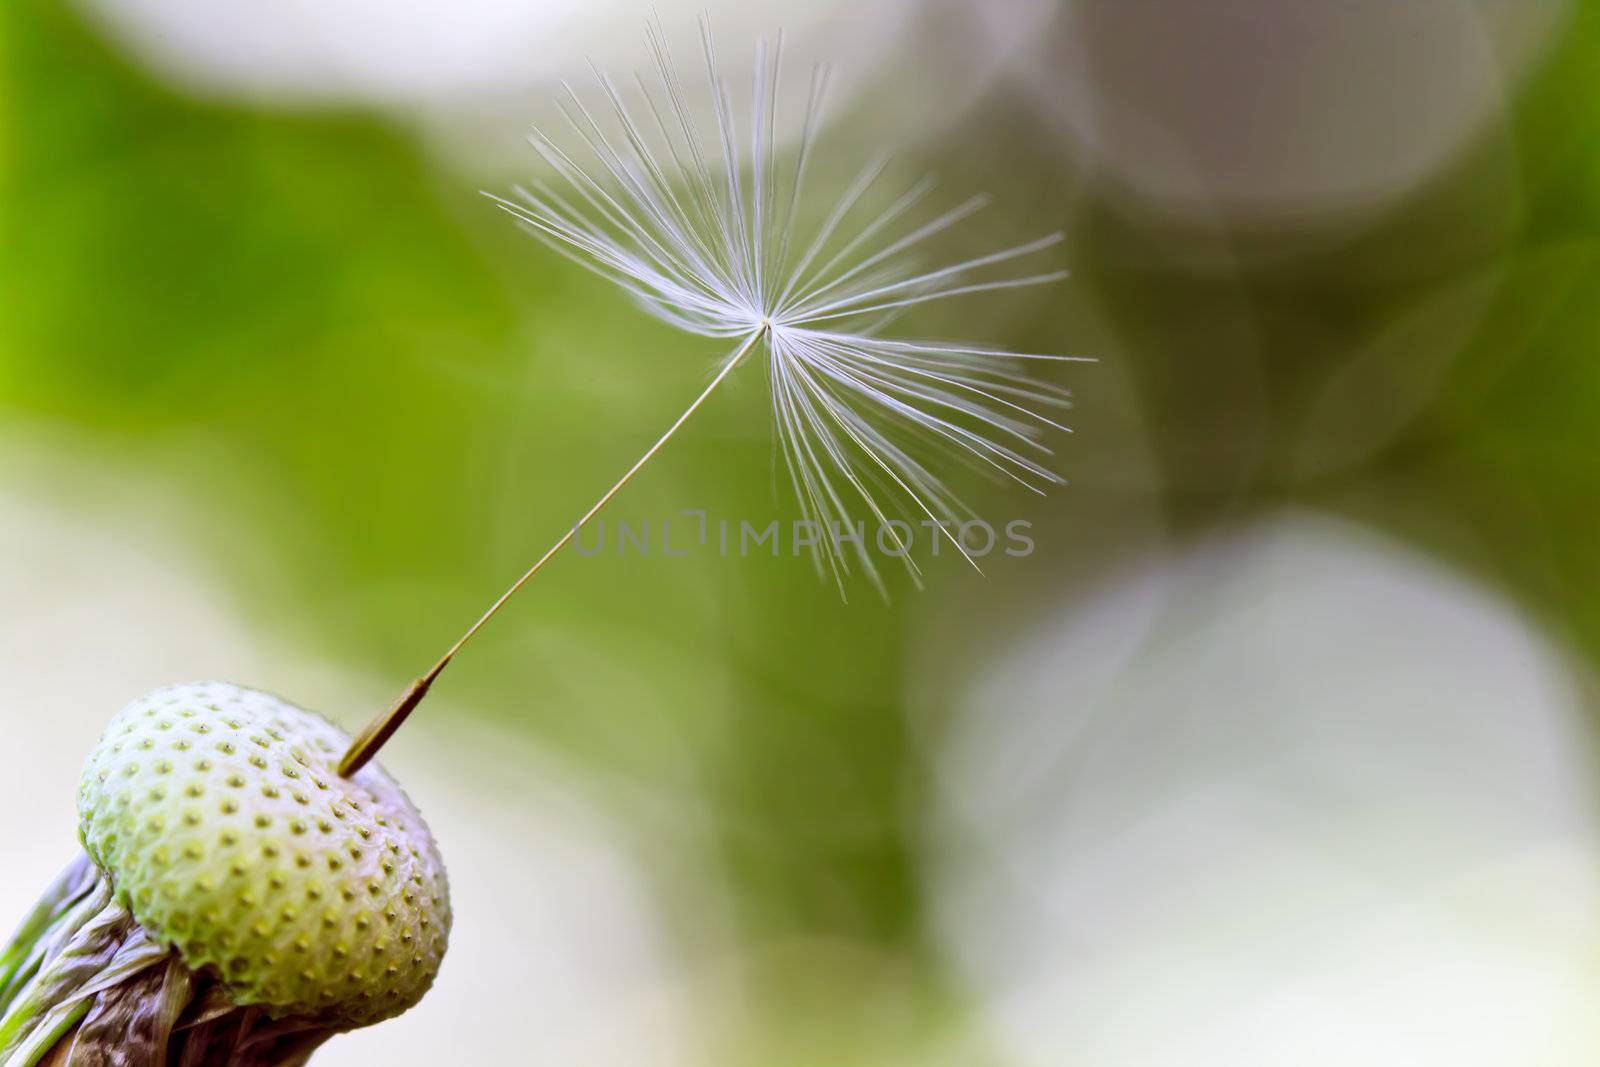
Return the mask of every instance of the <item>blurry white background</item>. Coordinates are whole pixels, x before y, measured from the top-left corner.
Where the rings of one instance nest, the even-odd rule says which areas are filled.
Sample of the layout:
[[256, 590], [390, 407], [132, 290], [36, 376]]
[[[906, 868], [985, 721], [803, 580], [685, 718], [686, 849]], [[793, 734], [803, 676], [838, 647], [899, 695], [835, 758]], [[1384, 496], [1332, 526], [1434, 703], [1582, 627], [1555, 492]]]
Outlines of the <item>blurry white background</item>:
[[1593, 779], [1577, 684], [1563, 658], [1489, 591], [1373, 533], [1328, 517], [1293, 512], [1221, 535], [1174, 560], [1154, 559], [1040, 621], [1014, 652], [976, 670], [953, 718], [927, 725], [942, 802], [927, 831], [940, 937], [1012, 1062], [1029, 1067], [1275, 1067], [1279, 1065], [1584, 1065], [1600, 1060], [1593, 1006], [1600, 991], [1600, 872]]
[[[874, 122], [887, 134], [882, 147], [908, 148], [920, 132], [957, 120], [972, 100], [1010, 68], [1014, 57], [1039, 46], [1041, 28], [1057, 15], [1054, 0], [550, 0], [424, 0], [398, 5], [372, 0], [331, 4], [308, 0], [263, 4], [234, 0], [79, 0], [104, 28], [158, 77], [201, 96], [271, 107], [379, 106], [416, 125], [450, 158], [500, 159], [530, 167], [534, 157], [520, 147], [528, 124], [553, 120], [552, 98], [564, 80], [587, 84], [595, 67], [624, 84], [653, 65], [645, 26], [657, 18], [689, 92], [705, 93], [698, 19], [706, 17], [717, 45], [720, 72], [736, 85], [749, 84], [757, 41], [785, 34], [788, 82], [802, 91], [812, 63], [825, 62], [834, 68], [837, 111], [847, 111], [868, 90]], [[779, 117], [780, 136], [799, 132], [800, 108]]]

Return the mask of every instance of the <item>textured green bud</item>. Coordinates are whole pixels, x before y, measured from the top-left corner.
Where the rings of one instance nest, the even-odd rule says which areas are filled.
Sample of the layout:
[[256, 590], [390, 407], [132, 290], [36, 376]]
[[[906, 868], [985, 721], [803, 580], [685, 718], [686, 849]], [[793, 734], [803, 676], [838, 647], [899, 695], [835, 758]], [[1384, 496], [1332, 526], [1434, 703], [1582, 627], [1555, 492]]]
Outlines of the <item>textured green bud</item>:
[[451, 915], [445, 871], [434, 840], [412, 803], [385, 770], [373, 763], [347, 781], [335, 770], [350, 738], [323, 719], [266, 693], [217, 682], [166, 687], [132, 703], [115, 716], [86, 764], [78, 795], [80, 834], [88, 855], [110, 880], [115, 897], [151, 939], [174, 950], [190, 969], [220, 978], [235, 1004], [259, 1006], [272, 1017], [303, 1016], [335, 1029], [365, 1025], [402, 1012], [417, 1002], [433, 982], [447, 943]]

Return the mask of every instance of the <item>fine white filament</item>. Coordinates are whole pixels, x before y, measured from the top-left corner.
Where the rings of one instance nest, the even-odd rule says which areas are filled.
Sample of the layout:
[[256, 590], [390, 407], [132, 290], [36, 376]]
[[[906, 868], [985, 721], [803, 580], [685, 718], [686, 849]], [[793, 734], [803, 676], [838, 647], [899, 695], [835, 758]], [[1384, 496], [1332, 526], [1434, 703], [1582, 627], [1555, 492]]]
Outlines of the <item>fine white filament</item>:
[[[1048, 429], [1066, 429], [1044, 412], [1070, 407], [1070, 393], [1021, 373], [1024, 361], [1080, 358], [884, 336], [886, 328], [911, 307], [976, 293], [1050, 283], [1066, 276], [1061, 270], [1017, 270], [1017, 264], [1059, 243], [1059, 233], [939, 267], [923, 259], [931, 239], [976, 214], [986, 202], [978, 196], [939, 213], [919, 213], [934, 185], [926, 178], [892, 200], [880, 194], [889, 158], [874, 158], [801, 235], [806, 186], [828, 95], [829, 69], [813, 68], [797, 146], [781, 163], [775, 142], [783, 38], [758, 45], [749, 113], [739, 118], [705, 23], [700, 32], [715, 121], [714, 137], [704, 137], [659, 26], [648, 29], [655, 77], [637, 77], [626, 94], [608, 75], [595, 71], [601, 105], [593, 108], [567, 85], [560, 101], [570, 147], [537, 129], [529, 139], [557, 180], [537, 181], [496, 202], [552, 247], [618, 285], [657, 318], [699, 335], [738, 340], [715, 381], [752, 353], [765, 355], [779, 446], [804, 516], [816, 529], [814, 560], [841, 584], [855, 565], [881, 590], [885, 587], [865, 540], [838, 536], [869, 516], [898, 539], [897, 516], [938, 528], [971, 561], [955, 530], [976, 518], [930, 469], [939, 458], [954, 459], [1035, 490], [1062, 480], [1044, 464], [1051, 451], [1038, 439]], [[897, 555], [917, 581], [919, 568], [899, 539]]]

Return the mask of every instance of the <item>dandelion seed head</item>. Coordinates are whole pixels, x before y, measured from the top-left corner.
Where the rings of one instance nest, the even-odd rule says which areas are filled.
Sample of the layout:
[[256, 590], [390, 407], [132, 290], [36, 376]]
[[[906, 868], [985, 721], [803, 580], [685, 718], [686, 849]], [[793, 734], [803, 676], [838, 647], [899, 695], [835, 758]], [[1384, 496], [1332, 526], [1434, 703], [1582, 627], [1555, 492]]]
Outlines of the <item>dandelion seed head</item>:
[[[929, 214], [933, 180], [923, 179], [873, 210], [890, 168], [887, 154], [872, 158], [811, 225], [810, 172], [827, 109], [830, 69], [816, 65], [806, 87], [798, 146], [780, 161], [775, 140], [784, 38], [758, 44], [749, 108], [738, 114], [707, 23], [701, 22], [701, 67], [710, 88], [713, 134], [705, 135], [659, 24], [647, 29], [654, 70], [624, 88], [597, 69], [592, 102], [566, 84], [559, 104], [566, 127], [561, 137], [536, 129], [529, 138], [551, 174], [494, 200], [554, 250], [619, 286], [652, 316], [690, 333], [739, 342], [723, 364], [757, 350], [765, 355], [778, 447], [804, 517], [817, 532], [813, 561], [840, 582], [857, 568], [882, 590], [884, 581], [866, 543], [839, 535], [870, 519], [882, 530], [903, 515], [936, 531], [972, 562], [955, 531], [976, 517], [934, 472], [946, 459], [1038, 491], [1062, 480], [1049, 467], [1043, 432], [1066, 428], [1044, 412], [1070, 407], [1070, 393], [1022, 373], [1026, 361], [1082, 358], [891, 336], [888, 330], [902, 315], [926, 303], [1059, 281], [1066, 272], [1025, 266], [1061, 241], [1059, 233], [936, 267], [927, 258], [933, 239], [976, 215], [988, 202], [979, 196]], [[898, 554], [915, 581], [919, 567], [906, 551]]]

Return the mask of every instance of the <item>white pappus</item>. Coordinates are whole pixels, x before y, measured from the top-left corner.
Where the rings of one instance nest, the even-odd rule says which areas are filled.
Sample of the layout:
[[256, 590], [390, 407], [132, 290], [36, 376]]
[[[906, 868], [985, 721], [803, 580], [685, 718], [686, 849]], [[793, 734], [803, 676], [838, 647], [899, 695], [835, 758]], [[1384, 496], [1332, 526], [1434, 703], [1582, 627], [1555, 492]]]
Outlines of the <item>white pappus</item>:
[[[701, 25], [704, 59], [715, 123], [713, 137], [703, 136], [658, 25], [648, 30], [656, 70], [625, 90], [596, 69], [598, 108], [565, 85], [560, 107], [572, 138], [568, 148], [541, 130], [529, 138], [553, 174], [495, 201], [556, 250], [626, 290], [647, 312], [679, 328], [709, 337], [738, 339], [704, 392], [574, 528], [581, 527], [670, 437], [731, 372], [755, 354], [765, 354], [778, 441], [804, 517], [820, 531], [813, 556], [841, 584], [854, 563], [882, 591], [882, 576], [861, 541], [834, 536], [863, 511], [884, 529], [897, 514], [940, 525], [957, 549], [968, 555], [951, 530], [975, 518], [931, 469], [941, 459], [957, 460], [1038, 491], [1061, 480], [1048, 466], [1043, 431], [1068, 429], [1043, 412], [1070, 407], [1070, 393], [1022, 373], [1025, 360], [1083, 360], [1075, 356], [1012, 352], [979, 344], [889, 337], [884, 332], [907, 308], [987, 291], [1046, 284], [1066, 277], [1063, 270], [1018, 271], [1016, 263], [1059, 244], [1059, 233], [942, 266], [923, 259], [931, 239], [978, 213], [987, 200], [976, 196], [939, 213], [922, 212], [934, 183], [925, 178], [880, 208], [866, 208], [889, 169], [886, 155], [869, 161], [813, 226], [798, 234], [828, 90], [828, 68], [813, 68], [797, 147], [781, 163], [775, 137], [783, 40], [758, 45], [750, 107], [741, 121], [707, 26]], [[918, 569], [908, 550], [896, 553], [917, 580]]]

